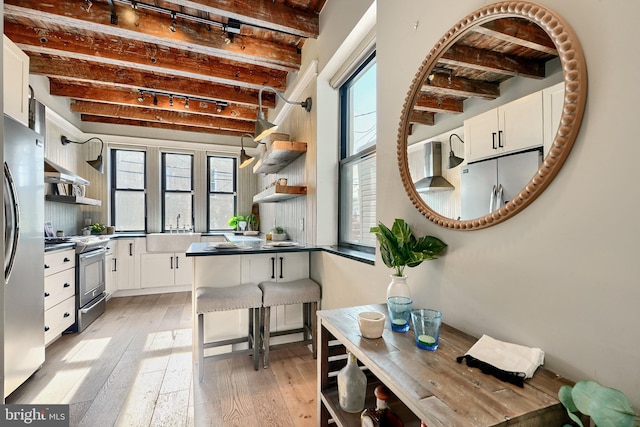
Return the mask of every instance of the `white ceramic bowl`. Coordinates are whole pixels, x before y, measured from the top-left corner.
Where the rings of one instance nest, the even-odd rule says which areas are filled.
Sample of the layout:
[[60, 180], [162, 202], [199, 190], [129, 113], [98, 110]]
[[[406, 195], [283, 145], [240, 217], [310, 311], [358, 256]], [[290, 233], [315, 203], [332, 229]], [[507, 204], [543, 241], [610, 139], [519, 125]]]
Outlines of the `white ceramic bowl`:
[[382, 337], [386, 317], [384, 313], [379, 312], [375, 311], [359, 312], [358, 315], [358, 322], [360, 329], [361, 335], [366, 338], [372, 339], [376, 339]]

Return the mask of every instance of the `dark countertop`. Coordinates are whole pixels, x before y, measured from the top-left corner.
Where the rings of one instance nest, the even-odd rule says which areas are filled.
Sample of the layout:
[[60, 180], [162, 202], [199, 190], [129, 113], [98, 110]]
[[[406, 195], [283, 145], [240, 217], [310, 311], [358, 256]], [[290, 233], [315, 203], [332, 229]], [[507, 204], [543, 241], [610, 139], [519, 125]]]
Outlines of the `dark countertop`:
[[59, 250], [75, 248], [75, 243], [71, 242], [65, 242], [67, 243], [47, 244], [44, 245], [44, 249], [45, 253]]
[[199, 256], [211, 256], [249, 254], [271, 253], [284, 252], [303, 252], [322, 251], [322, 248], [314, 246], [309, 246], [298, 244], [294, 244], [294, 246], [267, 246], [265, 241], [260, 239], [246, 240], [240, 242], [236, 242], [238, 246], [235, 248], [215, 248], [213, 243], [208, 242], [192, 243], [186, 252], [186, 256], [190, 257]]

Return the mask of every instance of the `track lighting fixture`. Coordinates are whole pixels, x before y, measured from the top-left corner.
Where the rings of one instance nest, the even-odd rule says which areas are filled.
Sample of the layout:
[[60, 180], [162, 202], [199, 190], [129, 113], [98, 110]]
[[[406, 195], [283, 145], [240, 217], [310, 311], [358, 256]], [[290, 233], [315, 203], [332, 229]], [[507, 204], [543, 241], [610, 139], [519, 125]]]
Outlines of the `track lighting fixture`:
[[143, 89], [138, 89], [139, 95], [136, 100], [140, 103], [145, 103], [145, 93], [153, 97], [153, 105], [158, 107], [158, 96], [164, 96], [168, 97], [168, 103], [170, 107], [174, 107], [174, 98], [181, 98], [185, 100], [184, 108], [189, 110], [189, 101], [199, 101], [205, 104], [215, 104], [215, 111], [219, 113], [225, 110], [228, 105], [228, 102], [212, 99], [199, 98], [183, 95], [164, 92], [160, 92]]
[[229, 44], [234, 42], [234, 35], [240, 33], [240, 28], [241, 24], [240, 21], [236, 20], [232, 18], [228, 18], [228, 23], [223, 26], [223, 36], [225, 44]]
[[449, 138], [450, 151], [449, 156], [448, 165], [448, 169], [451, 169], [461, 164], [464, 160], [465, 159], [455, 156], [452, 145], [452, 137], [457, 137], [463, 144], [464, 142], [457, 134], [453, 133], [452, 133]]
[[83, 10], [88, 13], [89, 13], [92, 6], [92, 1], [90, 0], [84, 0], [84, 4], [81, 5], [82, 10]]
[[241, 137], [241, 142], [240, 163], [240, 168], [243, 168], [251, 164], [255, 158], [251, 156], [247, 155], [243, 145], [243, 140], [245, 136], [247, 136], [251, 138], [254, 136], [248, 133], [247, 134], [243, 134]]
[[265, 89], [267, 89], [273, 92], [281, 99], [288, 104], [299, 105], [308, 112], [310, 112], [312, 108], [312, 98], [308, 97], [305, 101], [299, 102], [289, 101], [281, 94], [277, 90], [270, 86], [263, 86], [259, 92], [259, 106], [257, 114], [257, 118], [255, 128], [254, 141], [259, 141], [277, 129], [277, 125], [271, 123], [266, 120], [262, 108], [262, 94]]
[[172, 32], [176, 32], [176, 14], [177, 13], [173, 12], [171, 13], [172, 23], [169, 27], [169, 30]]
[[[163, 13], [171, 16], [172, 20], [172, 25], [168, 28], [173, 32], [175, 32], [176, 24], [176, 19], [179, 18], [203, 24], [207, 26], [212, 26], [223, 29], [224, 33], [235, 34], [240, 34], [240, 21], [229, 19], [228, 23], [219, 22], [214, 20], [199, 16], [193, 15], [163, 7], [157, 5], [152, 3], [146, 3], [142, 1], [134, 0], [109, 0], [109, 3], [119, 2], [131, 5], [132, 8], [137, 9], [145, 9], [160, 13]], [[90, 0], [85, 0], [85, 2], [91, 3]], [[232, 21], [238, 22], [237, 23], [232, 25]], [[242, 24], [246, 26], [251, 24]], [[226, 31], [224, 29], [226, 25]]]
[[98, 157], [94, 160], [88, 160], [87, 163], [95, 169], [101, 173], [103, 173], [104, 167], [103, 162], [103, 158], [102, 154], [103, 152], [104, 144], [103, 140], [97, 137], [93, 137], [88, 139], [89, 140], [79, 142], [70, 140], [64, 135], [61, 138], [61, 145], [68, 145], [69, 143], [80, 144], [85, 144], [93, 140], [100, 141], [101, 145], [100, 153]]

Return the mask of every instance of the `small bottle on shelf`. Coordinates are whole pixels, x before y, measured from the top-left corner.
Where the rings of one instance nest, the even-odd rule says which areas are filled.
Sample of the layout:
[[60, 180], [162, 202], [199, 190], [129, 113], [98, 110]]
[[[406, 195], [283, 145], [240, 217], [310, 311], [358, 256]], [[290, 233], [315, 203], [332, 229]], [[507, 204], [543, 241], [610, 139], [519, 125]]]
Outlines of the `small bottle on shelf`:
[[403, 427], [404, 423], [397, 415], [390, 411], [388, 404], [391, 393], [385, 386], [379, 386], [374, 389], [374, 394], [376, 397], [376, 408], [366, 408], [361, 414], [361, 427]]
[[358, 366], [356, 357], [352, 353], [348, 353], [348, 358], [347, 365], [339, 372], [337, 377], [339, 398], [339, 403], [342, 410], [351, 413], [357, 413], [363, 410], [365, 401], [367, 379], [365, 375]]

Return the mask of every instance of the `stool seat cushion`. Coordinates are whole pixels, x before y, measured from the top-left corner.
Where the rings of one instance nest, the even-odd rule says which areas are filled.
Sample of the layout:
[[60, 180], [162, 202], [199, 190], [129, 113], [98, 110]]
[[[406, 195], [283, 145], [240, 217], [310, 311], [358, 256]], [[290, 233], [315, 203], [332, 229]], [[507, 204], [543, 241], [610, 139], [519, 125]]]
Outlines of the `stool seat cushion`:
[[320, 301], [321, 293], [319, 284], [311, 279], [302, 279], [288, 282], [262, 282], [259, 286], [262, 290], [263, 306], [274, 306], [313, 302]]
[[196, 313], [202, 313], [248, 308], [259, 308], [262, 304], [262, 293], [259, 287], [254, 284], [245, 284], [228, 287], [200, 287], [196, 289]]

